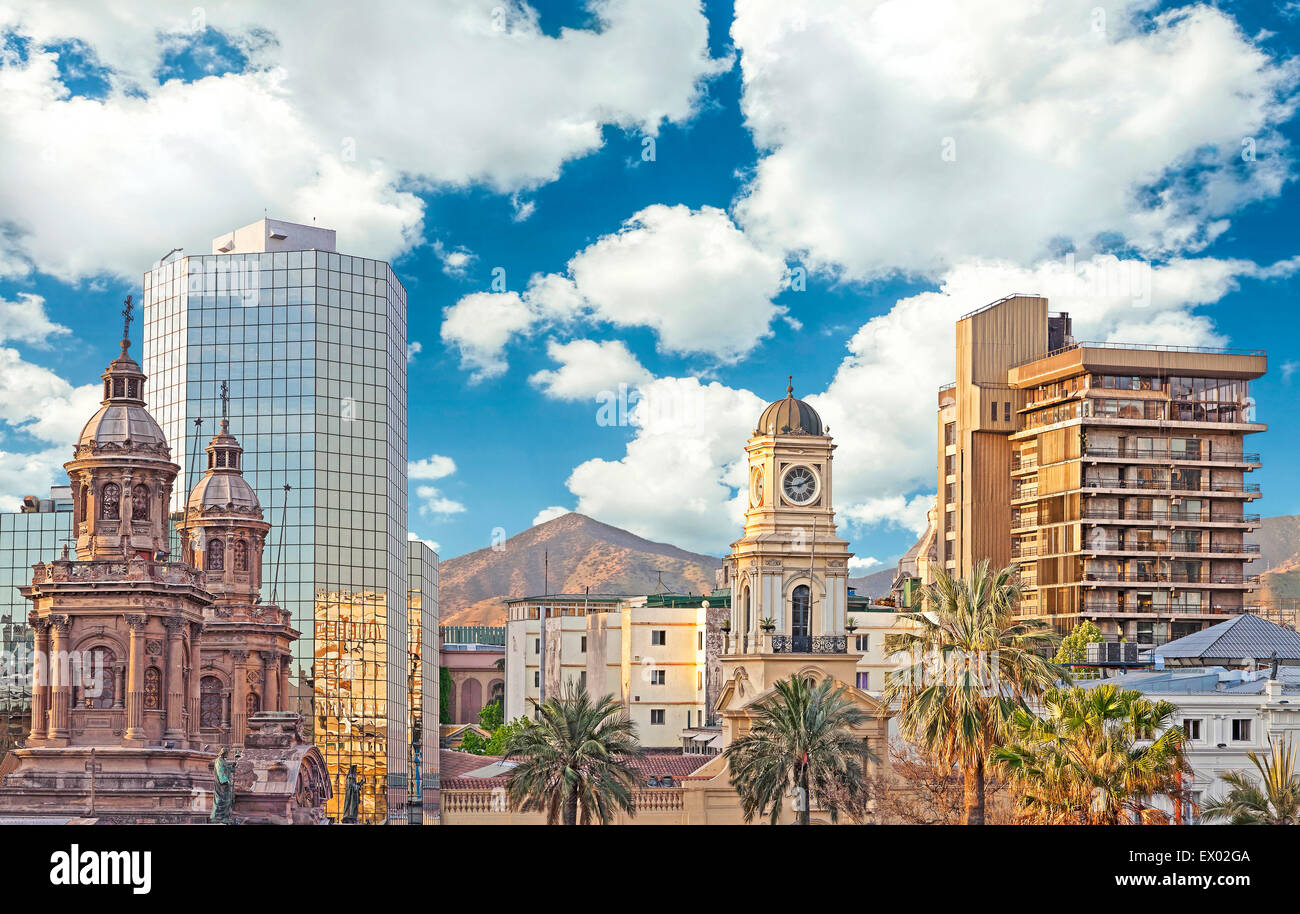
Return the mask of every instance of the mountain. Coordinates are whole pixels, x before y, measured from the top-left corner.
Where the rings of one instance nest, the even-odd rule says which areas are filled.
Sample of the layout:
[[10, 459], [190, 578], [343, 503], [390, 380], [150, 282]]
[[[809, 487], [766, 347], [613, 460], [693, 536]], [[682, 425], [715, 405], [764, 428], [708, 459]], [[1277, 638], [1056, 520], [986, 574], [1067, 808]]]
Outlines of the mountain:
[[1260, 558], [1246, 567], [1248, 572], [1261, 574], [1261, 588], [1249, 597], [1251, 601], [1266, 604], [1279, 610], [1295, 610], [1300, 604], [1300, 514], [1261, 518], [1261, 527], [1252, 538], [1260, 544]]
[[[708, 594], [714, 588], [714, 571], [722, 565], [719, 558], [687, 551], [671, 545], [646, 540], [627, 531], [576, 513], [569, 513], [519, 533], [495, 547], [483, 549], [440, 562], [440, 624], [505, 624], [504, 598], [537, 595], [546, 587], [551, 593], [606, 593], [643, 594], [657, 592], [662, 573], [662, 589], [667, 592]], [[544, 557], [549, 554], [549, 585], [544, 585]]]

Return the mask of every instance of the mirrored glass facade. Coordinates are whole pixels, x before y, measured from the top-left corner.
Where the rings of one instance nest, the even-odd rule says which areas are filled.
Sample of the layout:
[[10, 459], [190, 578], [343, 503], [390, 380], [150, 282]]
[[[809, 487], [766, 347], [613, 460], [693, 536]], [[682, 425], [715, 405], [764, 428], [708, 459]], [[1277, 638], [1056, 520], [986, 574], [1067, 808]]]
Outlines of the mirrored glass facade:
[[72, 542], [72, 498], [66, 488], [56, 488], [49, 499], [41, 496], [30, 510], [0, 513], [0, 652], [0, 740], [0, 757], [26, 736], [30, 729], [31, 697], [28, 658], [33, 647], [32, 632], [26, 621], [32, 605], [19, 593], [18, 588], [32, 583], [32, 565], [54, 559], [65, 544]]
[[412, 823], [435, 824], [439, 814], [439, 720], [438, 555], [423, 541], [410, 539], [408, 561], [409, 578], [408, 625], [410, 642], [408, 687], [411, 694], [409, 724], [411, 743], [408, 778], [410, 789]]
[[292, 663], [290, 693], [332, 771], [336, 801], [341, 803], [348, 766], [356, 764], [362, 783], [362, 821], [405, 821], [409, 762], [406, 316], [405, 290], [386, 263], [321, 249], [179, 257], [144, 274], [144, 371], [151, 377], [149, 408], [166, 433], [182, 471], [172, 504], [175, 512], [202, 469], [202, 448], [220, 420], [219, 385], [228, 381], [230, 426], [245, 448], [244, 476], [256, 490], [272, 530], [267, 540], [263, 594], [291, 611], [300, 636]]

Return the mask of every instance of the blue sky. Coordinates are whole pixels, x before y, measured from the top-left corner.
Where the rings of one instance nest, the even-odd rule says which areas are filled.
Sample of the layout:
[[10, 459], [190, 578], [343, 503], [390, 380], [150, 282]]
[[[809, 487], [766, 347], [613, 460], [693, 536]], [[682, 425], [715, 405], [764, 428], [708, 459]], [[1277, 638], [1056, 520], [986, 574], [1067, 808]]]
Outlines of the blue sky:
[[[389, 258], [409, 290], [411, 456], [411, 527], [448, 557], [488, 545], [498, 527], [511, 535], [562, 509], [577, 509], [655, 539], [721, 555], [739, 532], [738, 463], [762, 402], [783, 395], [786, 375], [820, 408], [837, 440], [836, 503], [863, 572], [908, 548], [933, 490], [933, 388], [952, 378], [952, 319], [1010, 291], [1042, 292], [1075, 315], [1079, 338], [1267, 348], [1271, 372], [1254, 386], [1258, 417], [1271, 428], [1249, 444], [1264, 453], [1262, 514], [1300, 513], [1295, 474], [1298, 256], [1295, 109], [1300, 11], [1296, 4], [1113, 4], [1098, 22], [1095, 4], [818, 3], [663, 3], [651, 9], [620, 1], [593, 8], [568, 3], [423, 5], [352, 29], [214, 4], [201, 21], [157, 20], [144, 10], [50, 18], [35, 6], [2, 18], [0, 159], [23, 162], [0, 197], [0, 352], [2, 498], [39, 490], [86, 414], [87, 389], [113, 352], [117, 309], [153, 260], [175, 245], [201, 252], [213, 235], [263, 214], [336, 227], [341, 250]], [[642, 426], [599, 423], [599, 398], [622, 383], [664, 408]], [[371, 66], [337, 75], [316, 60], [330, 40], [354, 41]], [[1093, 262], [1124, 287], [1068, 282], [1066, 268]]]

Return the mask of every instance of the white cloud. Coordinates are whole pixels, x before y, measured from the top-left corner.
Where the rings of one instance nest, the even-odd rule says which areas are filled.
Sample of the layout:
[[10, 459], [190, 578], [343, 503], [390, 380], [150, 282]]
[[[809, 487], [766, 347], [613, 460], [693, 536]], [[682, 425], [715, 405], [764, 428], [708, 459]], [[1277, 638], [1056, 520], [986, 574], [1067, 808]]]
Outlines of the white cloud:
[[1097, 19], [1095, 0], [1053, 0], [1051, 4], [930, 0], [828, 0], [814, 4], [775, 0], [738, 0], [732, 35], [742, 59], [744, 116], [762, 153], [747, 195], [737, 203], [738, 221], [757, 242], [806, 253], [808, 265], [860, 278], [900, 272], [934, 276], [968, 258], [1004, 258], [1028, 264], [1051, 254], [1063, 238], [1085, 249], [1105, 232], [1123, 237], [1143, 252], [1168, 254], [1196, 250], [1228, 227], [1227, 217], [1254, 200], [1274, 197], [1293, 171], [1288, 147], [1275, 127], [1292, 114], [1298, 63], [1274, 61], [1221, 10], [1200, 4], [1150, 17], [1149, 0], [1108, 4]]
[[9, 301], [0, 296], [0, 342], [21, 341], [43, 348], [48, 348], [51, 338], [71, 334], [70, 328], [51, 321], [45, 311], [45, 301], [42, 296], [29, 293], [19, 293], [16, 300]]
[[536, 526], [565, 515], [572, 512], [570, 509], [562, 506], [554, 505], [541, 509], [532, 521], [531, 526]]
[[440, 479], [455, 473], [456, 467], [454, 460], [444, 455], [432, 454], [430, 457], [408, 462], [408, 478], [416, 480], [433, 480]]
[[851, 573], [859, 576], [882, 568], [883, 564], [879, 559], [872, 557], [855, 556], [848, 561], [848, 568]]
[[[336, 226], [345, 250], [390, 258], [410, 245], [420, 229], [424, 206], [413, 193], [396, 189], [481, 184], [505, 193], [531, 188], [558, 178], [562, 165], [601, 148], [606, 125], [653, 136], [664, 122], [684, 123], [693, 116], [705, 81], [731, 64], [708, 57], [707, 23], [696, 0], [603, 0], [590, 4], [593, 27], [545, 35], [533, 10], [517, 0], [468, 0], [455, 4], [378, 4], [361, 16], [322, 16], [306, 1], [256, 7], [234, 2], [209, 2], [191, 12], [162, 13], [147, 4], [54, 9], [43, 3], [19, 2], [0, 9], [0, 28], [32, 39], [26, 63], [11, 54], [0, 67], [0, 160], [7, 164], [0, 209], [19, 234], [0, 234], [0, 264], [11, 276], [26, 270], [24, 260], [63, 280], [107, 272], [134, 277], [170, 242], [201, 251], [218, 231], [247, 223], [266, 208], [282, 218]], [[162, 55], [204, 38], [203, 27], [218, 30], [248, 57], [246, 69], [192, 82], [156, 82]], [[54, 55], [39, 48], [79, 38], [109, 70], [110, 91], [100, 99], [72, 98], [59, 80]], [[368, 64], [342, 67], [320, 48], [346, 49], [347, 58]]]
[[[444, 518], [467, 511], [465, 505], [447, 496], [437, 487], [426, 484], [416, 487], [415, 494], [420, 503], [418, 510], [420, 516], [435, 518]], [[426, 458], [408, 462], [408, 480], [429, 482], [445, 478], [457, 472], [454, 459], [443, 455], [433, 454]]]
[[[1015, 290], [1049, 294], [1051, 309], [1071, 312], [1076, 338], [1162, 344], [1213, 345], [1223, 341], [1207, 317], [1194, 309], [1221, 299], [1245, 279], [1265, 280], [1293, 275], [1300, 263], [1292, 260], [1265, 267], [1237, 260], [1180, 259], [1149, 269], [1135, 262], [1104, 257], [1071, 275], [1060, 262], [1023, 267], [1002, 263], [964, 264], [946, 273], [938, 290], [909, 296], [858, 328], [827, 390], [803, 397], [818, 409], [836, 441], [835, 484], [837, 517], [852, 535], [870, 528], [902, 529], [918, 535], [925, 530], [935, 482], [935, 417], [937, 388], [954, 377], [954, 322], [963, 314]], [[643, 386], [629, 423], [636, 431], [620, 460], [592, 459], [577, 466], [566, 483], [578, 500], [576, 510], [655, 539], [714, 554], [723, 552], [744, 523], [745, 447], [765, 402], [752, 392], [686, 378], [659, 378]]]
[[552, 340], [547, 345], [547, 355], [561, 365], [558, 369], [538, 371], [529, 378], [530, 382], [550, 397], [563, 400], [588, 400], [605, 391], [617, 391], [622, 384], [630, 389], [638, 387], [652, 379], [650, 374], [621, 340], [599, 342], [585, 339], [562, 343]]
[[469, 268], [477, 258], [473, 252], [462, 246], [449, 247], [440, 241], [435, 241], [433, 247], [436, 255], [442, 264], [443, 273], [454, 278], [464, 278]]
[[50, 448], [36, 453], [10, 453], [0, 450], [0, 511], [8, 512], [18, 510], [23, 496], [32, 495], [47, 497], [51, 485], [68, 484], [62, 465], [71, 458], [71, 446]]
[[505, 347], [517, 336], [581, 321], [620, 328], [647, 327], [656, 333], [660, 350], [675, 354], [705, 354], [722, 361], [734, 361], [750, 351], [770, 332], [771, 321], [786, 311], [772, 301], [785, 285], [786, 266], [781, 258], [752, 244], [723, 211], [709, 206], [693, 211], [686, 207], [655, 204], [636, 213], [615, 233], [602, 237], [569, 260], [566, 274], [535, 275], [524, 292], [479, 292], [466, 296], [446, 310], [442, 333], [444, 341], [459, 348], [463, 367], [472, 370], [476, 381], [506, 372]]
[[422, 344], [417, 341], [412, 341], [407, 343], [407, 363], [411, 364], [422, 351]]
[[575, 510], [647, 537], [715, 555], [724, 552], [743, 522], [744, 500], [736, 491], [746, 482], [744, 446], [765, 403], [749, 391], [731, 389], [718, 383], [703, 384], [695, 378], [659, 378], [642, 388], [643, 398], [634, 405], [637, 432], [620, 460], [591, 459], [575, 467], [566, 484], [578, 499]]
[[25, 361], [15, 349], [0, 347], [0, 419], [16, 429], [43, 441], [59, 444], [70, 451], [85, 424], [97, 410], [102, 393], [99, 383], [76, 387], [47, 368]]
[[408, 532], [408, 541], [417, 541], [422, 542], [432, 550], [435, 554], [440, 554], [441, 550], [441, 546], [438, 542], [425, 538], [421, 537], [417, 534], [413, 532]]

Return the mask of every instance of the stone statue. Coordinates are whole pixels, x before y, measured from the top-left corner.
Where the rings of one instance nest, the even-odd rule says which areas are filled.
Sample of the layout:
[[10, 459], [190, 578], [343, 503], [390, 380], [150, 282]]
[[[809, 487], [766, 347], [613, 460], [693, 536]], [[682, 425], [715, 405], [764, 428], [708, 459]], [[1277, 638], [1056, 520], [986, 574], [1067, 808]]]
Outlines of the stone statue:
[[357, 765], [351, 764], [346, 779], [342, 824], [357, 824], [360, 800], [360, 786], [357, 774]]
[[233, 811], [234, 787], [234, 778], [237, 761], [227, 758], [228, 749], [222, 746], [214, 762], [214, 798], [210, 822], [217, 824], [234, 824]]

